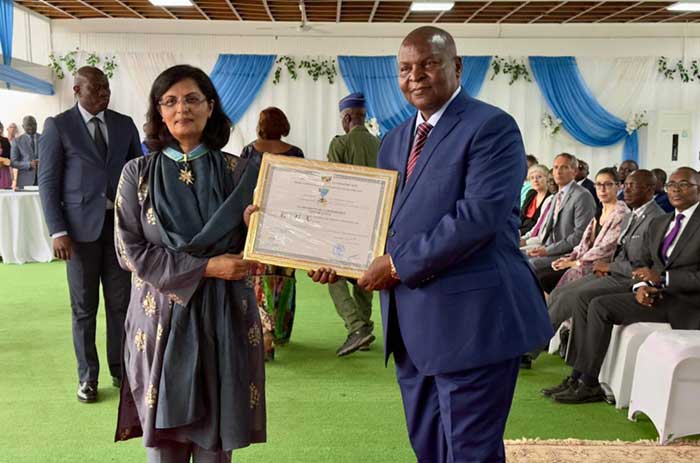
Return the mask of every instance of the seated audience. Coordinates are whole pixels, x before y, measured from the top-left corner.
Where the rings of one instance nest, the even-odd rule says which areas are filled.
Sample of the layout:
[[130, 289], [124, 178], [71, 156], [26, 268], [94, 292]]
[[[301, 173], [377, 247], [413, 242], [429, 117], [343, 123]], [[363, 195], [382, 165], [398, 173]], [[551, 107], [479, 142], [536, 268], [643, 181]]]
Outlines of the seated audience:
[[[639, 169], [638, 165], [635, 161], [631, 160], [627, 160], [622, 162], [618, 168], [618, 178], [623, 186], [628, 175], [633, 172]], [[621, 188], [618, 194], [618, 199], [623, 199], [624, 193]]]
[[659, 206], [666, 212], [672, 212], [674, 208], [671, 205], [668, 199], [668, 195], [664, 190], [667, 178], [667, 174], [664, 170], [659, 168], [651, 169], [651, 171], [654, 175], [656, 179], [656, 188], [655, 192], [654, 199]]
[[621, 222], [629, 210], [625, 203], [618, 200], [616, 196], [618, 189], [617, 174], [615, 168], [605, 168], [597, 173], [595, 186], [597, 196], [601, 202], [602, 207], [588, 225], [579, 244], [575, 247], [572, 253], [553, 262], [551, 267], [536, 271], [544, 292], [550, 293], [556, 286], [560, 286], [592, 273], [593, 263], [599, 260], [609, 261], [615, 251], [621, 230]]
[[596, 189], [593, 181], [588, 178], [589, 172], [589, 167], [587, 163], [579, 158], [578, 163], [578, 170], [575, 179], [577, 183], [585, 188], [590, 192], [594, 199], [597, 207], [600, 210], [601, 204], [596, 194]]
[[588, 291], [592, 297], [609, 292], [617, 292], [624, 291], [632, 286], [632, 262], [641, 262], [643, 255], [643, 237], [652, 219], [665, 213], [653, 200], [654, 186], [654, 177], [649, 170], [637, 170], [628, 176], [624, 189], [625, 204], [633, 211], [627, 214], [621, 224], [621, 232], [612, 261], [602, 259], [593, 263], [592, 273], [554, 289], [549, 297], [548, 302], [550, 320], [555, 330], [566, 320], [570, 318], [576, 306], [590, 297], [582, 295]]
[[536, 270], [547, 268], [557, 259], [571, 252], [581, 240], [584, 231], [595, 214], [596, 210], [595, 203], [589, 192], [574, 181], [578, 166], [577, 158], [569, 153], [561, 153], [555, 157], [553, 168], [554, 179], [560, 189], [554, 197], [552, 209], [544, 226], [542, 245], [528, 250], [527, 255]]
[[3, 136], [4, 134], [4, 126], [0, 121], [0, 189], [9, 189], [12, 185], [12, 177], [10, 168], [11, 162], [10, 156], [11, 148], [9, 140]]
[[[262, 324], [263, 340], [266, 361], [274, 360], [275, 345], [281, 345], [289, 342], [292, 330], [296, 305], [296, 290], [295, 269], [264, 264], [252, 264], [251, 269], [258, 308]], [[241, 158], [248, 158], [270, 153], [302, 158], [304, 157], [303, 150], [280, 140], [289, 135], [290, 129], [289, 121], [283, 111], [275, 107], [269, 107], [260, 112], [257, 128], [257, 139], [245, 147], [241, 154]]]
[[639, 322], [670, 323], [673, 329], [700, 329], [700, 212], [697, 207], [700, 197], [700, 174], [693, 169], [682, 167], [672, 173], [666, 188], [675, 211], [652, 220], [645, 236], [642, 259], [632, 273], [632, 277], [639, 282], [631, 290], [625, 286], [618, 294], [596, 295], [586, 304], [577, 306], [574, 311], [572, 328], [566, 360], [573, 369], [571, 374], [559, 385], [542, 391], [544, 395], [550, 395], [556, 402], [577, 404], [604, 400], [604, 393], [598, 381], [598, 375], [609, 345], [613, 325], [626, 325]]
[[37, 171], [39, 164], [38, 155], [41, 136], [37, 131], [37, 122], [33, 116], [24, 116], [23, 123], [24, 134], [16, 138], [12, 144], [11, 151], [11, 167], [17, 170], [13, 186], [14, 189], [20, 189], [30, 185], [37, 185]]
[[[528, 178], [526, 178], [521, 189], [521, 194], [520, 198], [521, 200], [520, 204], [522, 209], [522, 207], [526, 199], [527, 194], [532, 188]], [[530, 154], [526, 156], [528, 167], [528, 169], [533, 166], [538, 164], [538, 160], [535, 156]]]
[[528, 180], [532, 188], [527, 194], [525, 201], [521, 209], [521, 225], [519, 230], [521, 236], [529, 232], [535, 225], [539, 218], [546, 199], [551, 195], [549, 191], [547, 183], [548, 171], [546, 167], [541, 165], [534, 165], [528, 169]]

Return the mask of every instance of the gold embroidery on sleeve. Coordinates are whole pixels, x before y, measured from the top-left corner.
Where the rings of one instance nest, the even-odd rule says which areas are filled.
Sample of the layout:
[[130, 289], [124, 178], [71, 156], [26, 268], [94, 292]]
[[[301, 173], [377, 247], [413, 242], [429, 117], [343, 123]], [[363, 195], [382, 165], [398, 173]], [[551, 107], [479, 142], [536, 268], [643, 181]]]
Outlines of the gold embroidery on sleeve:
[[249, 329], [248, 334], [248, 338], [249, 342], [252, 346], [256, 346], [260, 343], [261, 339], [261, 329], [259, 325], [255, 324]]
[[153, 208], [148, 208], [147, 212], [146, 213], [147, 222], [151, 225], [156, 225], [156, 220]]
[[156, 341], [160, 341], [161, 337], [162, 339], [163, 332], [163, 328], [161, 324], [159, 322], [157, 326]]
[[146, 199], [148, 195], [148, 183], [144, 181], [146, 179], [142, 176], [139, 177], [137, 193], [138, 201], [142, 204]]
[[146, 394], [146, 404], [147, 404], [149, 408], [153, 408], [155, 406], [157, 397], [157, 391], [153, 384], [150, 384]]
[[235, 156], [229, 155], [225, 155], [225, 160], [227, 169], [231, 172], [234, 172], [238, 162], [238, 160]]
[[157, 308], [156, 300], [152, 293], [148, 292], [142, 302], [143, 309], [147, 316], [151, 317], [155, 316]]
[[138, 277], [138, 276], [135, 272], [133, 273], [132, 274], [132, 282], [133, 284], [137, 289], [141, 289], [143, 286], [143, 281], [142, 279]]
[[142, 330], [140, 329], [141, 328], [137, 329], [134, 341], [135, 346], [138, 352], [144, 352], [146, 347], [147, 337], [146, 333]]
[[251, 409], [255, 408], [258, 404], [260, 400], [260, 393], [257, 387], [252, 383], [250, 383], [250, 407]]

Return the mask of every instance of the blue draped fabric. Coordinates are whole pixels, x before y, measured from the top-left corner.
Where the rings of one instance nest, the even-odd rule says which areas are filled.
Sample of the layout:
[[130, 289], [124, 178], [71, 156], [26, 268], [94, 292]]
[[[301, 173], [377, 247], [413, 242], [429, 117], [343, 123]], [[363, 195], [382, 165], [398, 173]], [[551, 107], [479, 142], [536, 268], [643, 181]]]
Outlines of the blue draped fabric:
[[275, 61], [276, 55], [225, 55], [221, 54], [218, 59], [210, 76], [221, 99], [224, 110], [234, 124], [241, 119], [256, 97], [266, 80]]
[[13, 0], [0, 0], [0, 45], [3, 57], [3, 64], [7, 65], [11, 65], [12, 53], [13, 27], [13, 19], [14, 9]]
[[15, 69], [11, 67], [12, 59], [13, 26], [14, 4], [13, 0], [0, 0], [0, 48], [2, 51], [2, 63], [0, 63], [0, 81], [4, 82], [7, 88], [17, 88], [35, 93], [47, 95], [54, 95], [53, 84], [41, 80], [33, 76]]
[[8, 88], [14, 88], [45, 95], [54, 95], [54, 88], [52, 84], [35, 77], [29, 74], [25, 73], [13, 68], [8, 65], [0, 64], [0, 81], [5, 82]]
[[561, 119], [564, 127], [575, 139], [584, 144], [596, 147], [608, 146], [616, 144], [624, 140], [623, 159], [638, 161], [638, 135], [636, 131], [629, 135], [626, 130], [626, 122], [610, 113], [601, 106], [585, 84], [574, 57], [529, 57], [529, 64], [537, 83], [549, 106], [557, 118]]
[[[363, 92], [367, 101], [367, 109], [368, 117], [375, 117], [379, 123], [382, 133], [386, 133], [413, 115], [416, 110], [404, 98], [398, 84], [398, 65], [395, 56], [364, 57], [348, 56], [339, 56], [338, 61], [340, 72], [350, 92]], [[467, 93], [473, 96], [478, 95], [487, 73], [491, 57], [486, 56], [462, 57], [463, 69], [461, 84]]]
[[477, 97], [485, 80], [491, 61], [491, 56], [463, 56], [462, 61], [463, 67], [461, 79], [461, 83], [462, 87], [471, 97]]
[[413, 115], [415, 110], [404, 98], [398, 84], [398, 65], [395, 56], [360, 57], [352, 56], [338, 56], [338, 62], [341, 74], [350, 92], [362, 92], [367, 102], [367, 114], [369, 118], [376, 118], [382, 133], [386, 133]]

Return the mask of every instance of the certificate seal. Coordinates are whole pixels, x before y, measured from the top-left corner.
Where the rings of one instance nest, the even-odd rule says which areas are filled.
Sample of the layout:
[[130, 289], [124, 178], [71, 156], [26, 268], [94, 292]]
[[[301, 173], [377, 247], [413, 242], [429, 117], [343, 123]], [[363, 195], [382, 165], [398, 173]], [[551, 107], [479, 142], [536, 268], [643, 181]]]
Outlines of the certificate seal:
[[344, 245], [339, 243], [336, 243], [333, 247], [333, 255], [336, 257], [340, 258], [344, 257], [346, 250]]

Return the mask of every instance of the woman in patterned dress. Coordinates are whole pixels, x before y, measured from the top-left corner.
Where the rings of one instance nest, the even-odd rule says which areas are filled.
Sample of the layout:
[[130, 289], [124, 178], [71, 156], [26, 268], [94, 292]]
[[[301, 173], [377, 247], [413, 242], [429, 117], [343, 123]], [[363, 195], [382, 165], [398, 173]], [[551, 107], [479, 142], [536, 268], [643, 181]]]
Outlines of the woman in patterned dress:
[[264, 363], [260, 322], [247, 264], [241, 257], [260, 160], [259, 156], [241, 160], [220, 150], [229, 139], [231, 123], [222, 110], [220, 100], [208, 76], [199, 69], [183, 65], [166, 69], [152, 85], [145, 131], [152, 155], [128, 162], [121, 176], [115, 207], [115, 241], [121, 266], [132, 272], [131, 298], [125, 324], [124, 377], [121, 388], [116, 441], [142, 436], [149, 463], [206, 462], [229, 462], [234, 449], [265, 441]]
[[[262, 323], [264, 347], [266, 360], [274, 360], [275, 346], [289, 343], [292, 331], [296, 306], [296, 288], [295, 269], [265, 264], [253, 264], [251, 268], [258, 307]], [[281, 138], [289, 135], [290, 125], [286, 116], [283, 111], [275, 107], [269, 107], [260, 112], [257, 128], [257, 139], [245, 147], [240, 155], [243, 160], [253, 156], [260, 156], [265, 152], [275, 154], [303, 158], [304, 154], [300, 148], [281, 141]]]

